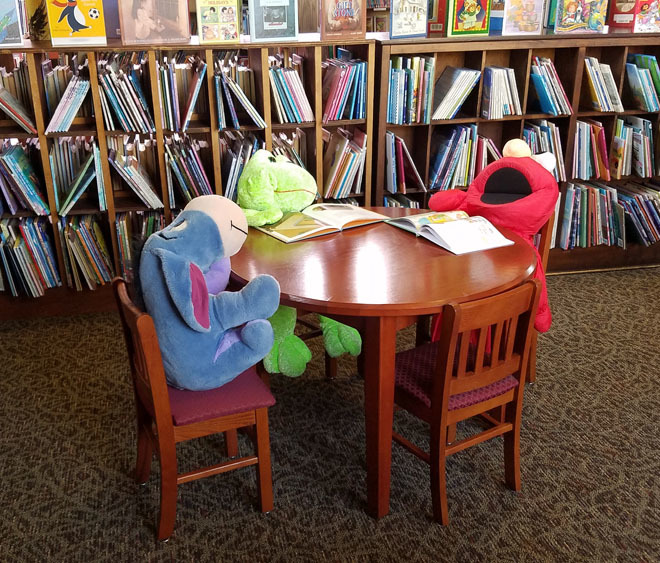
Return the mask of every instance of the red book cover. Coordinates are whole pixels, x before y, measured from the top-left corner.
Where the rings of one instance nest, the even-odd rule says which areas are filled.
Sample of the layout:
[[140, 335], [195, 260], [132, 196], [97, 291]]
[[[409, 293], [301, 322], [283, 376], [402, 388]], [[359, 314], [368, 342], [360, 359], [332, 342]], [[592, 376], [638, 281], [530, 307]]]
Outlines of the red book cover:
[[446, 31], [445, 27], [446, 23], [446, 10], [447, 0], [433, 0], [432, 6], [428, 14], [428, 22], [427, 26], [428, 32], [427, 34], [428, 38], [446, 36]]
[[321, 39], [326, 40], [349, 39], [361, 39], [365, 37], [367, 16], [366, 9], [366, 0], [322, 0], [321, 21]]
[[402, 142], [398, 137], [396, 140], [396, 153], [397, 175], [399, 192], [405, 195], [406, 191], [405, 174], [403, 155], [403, 151]]
[[613, 28], [622, 29], [626, 29], [632, 32], [634, 28], [635, 15], [639, 11], [641, 0], [616, 0], [610, 4], [610, 11], [608, 21], [608, 25]]

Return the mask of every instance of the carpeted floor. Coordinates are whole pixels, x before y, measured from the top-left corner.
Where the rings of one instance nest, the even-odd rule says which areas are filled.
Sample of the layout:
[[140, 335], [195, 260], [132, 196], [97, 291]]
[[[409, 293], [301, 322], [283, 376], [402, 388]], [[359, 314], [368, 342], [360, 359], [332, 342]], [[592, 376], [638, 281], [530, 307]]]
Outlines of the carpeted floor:
[[[555, 319], [552, 331], [540, 338], [537, 383], [526, 388], [522, 448], [523, 491], [515, 495], [503, 486], [502, 441], [493, 441], [454, 456], [448, 461], [449, 527], [432, 523], [428, 467], [396, 445], [393, 450], [391, 514], [377, 522], [365, 514], [363, 390], [352, 360], [342, 360], [340, 377], [330, 382], [323, 377], [320, 348], [315, 344], [315, 361], [300, 380], [272, 377], [272, 389], [279, 403], [270, 410], [275, 510], [267, 516], [257, 512], [254, 471], [250, 468], [181, 486], [175, 534], [167, 545], [153, 539], [158, 499], [157, 464], [147, 486], [137, 487], [128, 475], [134, 461], [133, 409], [128, 369], [117, 317], [111, 314], [14, 322], [0, 325], [3, 352], [0, 385], [0, 478], [0, 560], [9, 562], [268, 561], [559, 561], [660, 561], [660, 355], [658, 348], [660, 269], [549, 277], [549, 291]], [[180, 448], [181, 458], [197, 463], [211, 460], [221, 441], [210, 439]], [[419, 422], [397, 412], [395, 424], [405, 434], [425, 444], [425, 429]], [[401, 335], [401, 347], [410, 342], [410, 332]]]

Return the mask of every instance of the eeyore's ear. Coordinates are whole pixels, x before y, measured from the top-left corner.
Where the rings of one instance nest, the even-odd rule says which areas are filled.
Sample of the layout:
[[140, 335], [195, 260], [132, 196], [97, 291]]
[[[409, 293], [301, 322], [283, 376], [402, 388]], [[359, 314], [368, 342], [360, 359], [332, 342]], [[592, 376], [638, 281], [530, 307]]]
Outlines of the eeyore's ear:
[[210, 328], [209, 303], [209, 296], [207, 286], [202, 271], [192, 262], [170, 251], [159, 248], [153, 252], [161, 260], [161, 268], [167, 288], [173, 303], [184, 321], [192, 329], [199, 332], [208, 332]]

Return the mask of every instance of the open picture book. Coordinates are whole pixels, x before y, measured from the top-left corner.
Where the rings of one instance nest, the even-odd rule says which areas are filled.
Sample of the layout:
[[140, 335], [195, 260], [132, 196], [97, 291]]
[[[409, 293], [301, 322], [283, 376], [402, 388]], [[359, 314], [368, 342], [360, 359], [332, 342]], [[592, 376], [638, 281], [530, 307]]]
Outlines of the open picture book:
[[319, 203], [311, 205], [299, 212], [288, 212], [278, 222], [255, 228], [286, 243], [299, 241], [341, 231], [345, 229], [362, 226], [386, 220], [387, 216], [362, 208], [348, 204]]
[[506, 238], [485, 218], [478, 216], [471, 217], [462, 211], [450, 211], [446, 212], [432, 212], [397, 218], [389, 219], [387, 223], [411, 232], [423, 237], [451, 252], [458, 255], [481, 250], [485, 250], [513, 244], [513, 241]]

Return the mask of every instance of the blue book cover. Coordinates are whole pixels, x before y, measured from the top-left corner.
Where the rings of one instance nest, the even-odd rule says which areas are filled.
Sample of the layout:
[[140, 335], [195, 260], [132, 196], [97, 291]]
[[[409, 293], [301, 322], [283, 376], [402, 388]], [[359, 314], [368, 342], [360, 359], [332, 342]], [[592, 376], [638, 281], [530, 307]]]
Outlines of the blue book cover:
[[541, 112], [553, 115], [558, 115], [558, 112], [552, 99], [548, 91], [544, 77], [538, 74], [533, 73], [530, 75], [536, 92]]

